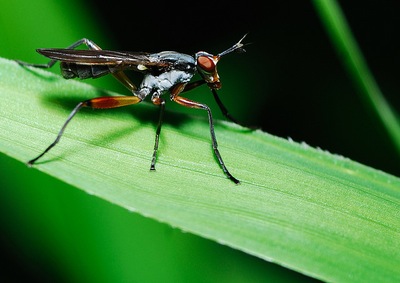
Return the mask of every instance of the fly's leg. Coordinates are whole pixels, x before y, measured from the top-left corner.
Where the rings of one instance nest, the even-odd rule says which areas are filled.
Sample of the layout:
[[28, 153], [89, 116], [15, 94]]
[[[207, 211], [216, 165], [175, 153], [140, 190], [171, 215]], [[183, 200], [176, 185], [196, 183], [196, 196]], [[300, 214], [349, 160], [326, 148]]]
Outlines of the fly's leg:
[[222, 102], [219, 97], [215, 89], [211, 89], [213, 96], [219, 107], [223, 115], [228, 119], [236, 124], [241, 125], [239, 126], [247, 127], [244, 125], [232, 116], [230, 114], [227, 109]]
[[129, 105], [136, 104], [142, 101], [139, 97], [135, 96], [108, 96], [102, 97], [95, 98], [81, 102], [74, 108], [64, 123], [57, 136], [55, 140], [39, 155], [35, 158], [27, 162], [27, 166], [31, 166], [57, 144], [61, 138], [68, 124], [81, 108], [88, 107], [97, 109], [101, 109], [114, 108]]
[[209, 124], [212, 143], [213, 150], [223, 171], [228, 178], [236, 184], [240, 184], [240, 181], [231, 175], [231, 174], [226, 167], [220, 154], [218, 148], [218, 146], [215, 134], [213, 120], [211, 110], [207, 105], [196, 102], [188, 99], [179, 95], [185, 88], [185, 84], [178, 84], [172, 89], [171, 94], [171, 99], [181, 105], [186, 107], [199, 109], [206, 110], [208, 114]]
[[128, 89], [132, 92], [132, 93], [136, 91], [137, 89], [136, 85], [132, 83], [132, 82], [126, 75], [123, 71], [117, 71], [119, 72], [112, 73], [113, 77], [115, 78], [121, 83]]
[[196, 81], [186, 84], [181, 92], [186, 92], [198, 87], [206, 83], [204, 79], [203, 79]]
[[159, 142], [159, 138], [161, 130], [162, 123], [164, 114], [165, 104], [165, 100], [159, 97], [154, 97], [152, 100], [153, 104], [161, 106], [160, 107], [160, 111], [158, 125], [157, 127], [155, 141], [153, 154], [151, 164], [150, 170], [155, 170], [155, 165], [156, 161], [157, 153]]
[[259, 127], [252, 125], [246, 125], [242, 123], [235, 118], [231, 115], [230, 114], [227, 109], [222, 102], [219, 97], [216, 90], [215, 89], [211, 89], [213, 96], [219, 107], [223, 115], [232, 122], [246, 128], [253, 130], [257, 129]]

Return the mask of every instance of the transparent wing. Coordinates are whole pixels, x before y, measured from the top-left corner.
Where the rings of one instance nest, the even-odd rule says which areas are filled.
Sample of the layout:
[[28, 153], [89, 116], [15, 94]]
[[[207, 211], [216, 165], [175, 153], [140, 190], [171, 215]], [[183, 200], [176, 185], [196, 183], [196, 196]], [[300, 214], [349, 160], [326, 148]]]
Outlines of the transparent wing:
[[130, 52], [106, 50], [86, 50], [64, 49], [37, 49], [37, 52], [49, 58], [69, 63], [74, 63], [80, 65], [117, 65], [122, 66], [127, 65], [131, 66], [152, 67], [156, 66], [159, 67], [168, 67], [171, 63], [164, 61], [154, 59], [149, 57], [149, 53], [141, 52]]

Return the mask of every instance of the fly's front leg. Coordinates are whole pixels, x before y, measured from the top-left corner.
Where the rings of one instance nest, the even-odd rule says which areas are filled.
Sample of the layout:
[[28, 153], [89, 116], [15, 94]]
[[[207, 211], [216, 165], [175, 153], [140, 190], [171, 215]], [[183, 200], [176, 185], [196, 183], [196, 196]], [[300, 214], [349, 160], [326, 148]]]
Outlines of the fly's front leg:
[[186, 92], [198, 87], [199, 86], [200, 86], [206, 83], [204, 79], [200, 80], [186, 84], [181, 92]]
[[181, 105], [186, 107], [206, 110], [208, 114], [209, 123], [212, 145], [214, 152], [223, 171], [228, 178], [236, 184], [240, 183], [240, 181], [231, 175], [231, 174], [226, 167], [220, 154], [219, 151], [214, 129], [214, 125], [211, 110], [207, 105], [196, 102], [186, 98], [179, 95], [185, 88], [186, 84], [178, 84], [172, 89], [171, 94], [171, 99]]
[[[84, 44], [85, 45], [91, 50], [101, 50], [101, 48], [96, 44], [92, 41], [88, 39], [84, 38], [80, 40], [79, 40], [66, 48], [67, 49], [74, 49]], [[58, 60], [53, 59], [48, 62], [49, 63], [43, 64], [37, 64], [29, 63], [17, 60], [15, 61], [21, 65], [25, 66], [29, 66], [39, 68], [51, 68]]]
[[68, 124], [81, 108], [86, 107], [101, 109], [114, 108], [138, 103], [142, 101], [139, 97], [133, 96], [109, 96], [105, 97], [101, 97], [95, 98], [81, 102], [74, 108], [64, 123], [55, 140], [39, 155], [35, 158], [27, 162], [27, 166], [32, 166], [36, 161], [44, 155], [59, 142]]
[[[227, 109], [222, 102], [219, 97], [216, 91], [216, 90], [211, 88], [211, 90], [213, 94], [213, 96], [223, 115], [229, 120], [235, 123], [244, 127], [247, 127], [247, 126], [240, 122], [231, 115], [230, 114]], [[205, 80], [199, 80], [194, 82], [193, 82], [186, 85], [182, 91], [183, 92], [185, 92], [193, 89], [206, 83]], [[254, 128], [255, 129], [256, 127], [249, 127], [249, 128], [253, 129]]]
[[[215, 89], [211, 89], [213, 96], [219, 107], [223, 115], [228, 119], [236, 124], [237, 124], [244, 127], [248, 127], [249, 126], [247, 126], [240, 122], [232, 116], [230, 114], [227, 109], [222, 102], [219, 97], [216, 90]], [[248, 128], [254, 129], [257, 127], [250, 127]]]

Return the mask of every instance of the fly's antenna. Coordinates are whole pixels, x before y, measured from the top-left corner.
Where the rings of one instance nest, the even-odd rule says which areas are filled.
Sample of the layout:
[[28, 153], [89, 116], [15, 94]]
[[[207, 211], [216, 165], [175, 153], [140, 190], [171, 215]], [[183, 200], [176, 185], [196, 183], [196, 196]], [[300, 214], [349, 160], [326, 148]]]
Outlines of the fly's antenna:
[[247, 32], [236, 44], [224, 51], [218, 54], [218, 57], [224, 56], [225, 55], [236, 51], [239, 52], [245, 52], [247, 51], [243, 48], [244, 46], [250, 44], [248, 43], [244, 44], [242, 43], [243, 39], [247, 36]]

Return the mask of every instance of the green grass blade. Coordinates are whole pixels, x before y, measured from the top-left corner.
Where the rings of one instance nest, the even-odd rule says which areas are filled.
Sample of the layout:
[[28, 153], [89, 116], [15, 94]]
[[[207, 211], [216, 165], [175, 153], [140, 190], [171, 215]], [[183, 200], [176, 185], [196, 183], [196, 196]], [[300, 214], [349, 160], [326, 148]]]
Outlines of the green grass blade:
[[313, 0], [314, 4], [319, 15], [327, 30], [330, 37], [338, 52], [342, 58], [352, 78], [361, 91], [362, 97], [370, 107], [378, 116], [389, 135], [400, 155], [400, 121], [398, 115], [390, 106], [384, 97], [381, 91], [369, 69], [360, 49], [350, 30], [350, 29], [337, 1], [333, 0]]
[[[330, 281], [372, 282], [381, 281], [395, 282], [400, 280], [400, 179], [341, 157], [301, 144], [268, 135], [260, 131], [252, 131], [224, 122], [217, 122], [215, 128], [221, 152], [228, 168], [243, 184], [235, 185], [225, 177], [213, 156], [206, 113], [202, 119], [166, 112], [166, 122], [163, 126], [156, 172], [149, 172], [158, 112], [156, 107], [146, 104], [106, 111], [83, 109], [71, 122], [59, 144], [34, 167], [83, 190], [127, 209], [237, 249], [319, 279]], [[42, 70], [24, 68], [12, 61], [0, 59], [1, 114], [0, 119], [0, 148], [2, 152], [24, 162], [37, 155], [53, 140], [69, 113], [78, 102], [105, 93], [78, 81], [68, 81]]]

